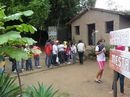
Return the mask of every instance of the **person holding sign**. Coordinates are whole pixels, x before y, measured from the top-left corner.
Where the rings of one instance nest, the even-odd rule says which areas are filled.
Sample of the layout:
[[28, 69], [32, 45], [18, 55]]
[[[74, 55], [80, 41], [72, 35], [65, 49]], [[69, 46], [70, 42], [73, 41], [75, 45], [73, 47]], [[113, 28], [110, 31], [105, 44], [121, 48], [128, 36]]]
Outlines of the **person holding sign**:
[[105, 40], [104, 39], [101, 39], [97, 42], [97, 46], [95, 48], [95, 52], [97, 56], [97, 60], [99, 68], [99, 72], [98, 70], [96, 77], [95, 82], [99, 83], [103, 82], [101, 80], [103, 73], [105, 65], [106, 58], [105, 55], [106, 50], [104, 44]]
[[[124, 82], [125, 76], [118, 72], [117, 71], [117, 76], [116, 78], [117, 82], [119, 78], [120, 82], [120, 89], [121, 95], [125, 95], [124, 90]], [[116, 46], [116, 50], [119, 50], [124, 51], [125, 49], [125, 47], [123, 46]], [[112, 89], [113, 91], [114, 88], [114, 82], [113, 80]]]

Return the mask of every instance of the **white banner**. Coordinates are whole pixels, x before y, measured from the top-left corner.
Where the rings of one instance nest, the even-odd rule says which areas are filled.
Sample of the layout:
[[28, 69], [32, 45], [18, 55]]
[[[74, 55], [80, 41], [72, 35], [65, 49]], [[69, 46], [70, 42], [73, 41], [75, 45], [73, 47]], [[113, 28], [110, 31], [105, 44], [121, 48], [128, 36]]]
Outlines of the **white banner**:
[[117, 45], [126, 46], [130, 46], [130, 28], [125, 28], [127, 29], [124, 29], [113, 31], [110, 32], [110, 44], [113, 45]]
[[130, 52], [123, 51], [117, 50], [110, 50], [110, 59], [109, 63], [111, 68], [116, 71], [122, 74], [128, 78], [130, 79]]

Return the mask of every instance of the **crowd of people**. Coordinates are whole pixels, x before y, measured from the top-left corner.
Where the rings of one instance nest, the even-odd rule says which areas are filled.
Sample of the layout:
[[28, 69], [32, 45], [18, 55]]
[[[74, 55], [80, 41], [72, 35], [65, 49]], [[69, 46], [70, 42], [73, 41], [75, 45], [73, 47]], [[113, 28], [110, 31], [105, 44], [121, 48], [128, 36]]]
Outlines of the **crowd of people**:
[[[17, 48], [21, 48], [28, 54], [28, 58], [27, 60], [23, 59], [21, 61], [17, 61], [13, 58], [9, 57], [9, 61], [11, 62], [12, 66], [12, 72], [16, 73], [16, 70], [20, 73], [24, 71], [24, 70], [29, 71], [34, 69], [34, 68], [38, 69], [41, 68], [42, 64], [41, 66], [40, 62], [41, 64], [40, 55], [42, 52], [45, 53], [45, 59], [43, 59], [45, 62], [45, 66], [46, 64], [47, 68], [52, 68], [54, 66], [58, 66], [64, 64], [74, 64], [78, 61], [76, 60], [79, 59], [80, 64], [83, 64], [83, 54], [85, 50], [85, 46], [83, 42], [81, 41], [83, 40], [79, 40], [79, 43], [75, 44], [74, 42], [62, 41], [64, 42], [60, 41], [56, 40], [56, 41], [47, 40], [47, 41], [44, 47], [41, 48], [35, 45], [33, 46], [34, 45], [17, 46]], [[2, 61], [4, 62], [2, 68], [1, 66], [0, 71], [3, 71], [4, 69], [5, 60], [3, 56], [0, 57], [1, 63]], [[79, 58], [77, 58], [77, 55], [79, 55]], [[34, 59], [34, 62], [33, 61], [32, 59]], [[41, 56], [42, 58], [44, 57], [42, 56]], [[34, 67], [33, 64], [33, 62], [34, 63]]]
[[50, 68], [50, 67], [64, 64], [75, 64], [76, 62], [76, 57], [78, 53], [79, 57], [79, 60], [80, 64], [83, 64], [83, 54], [85, 50], [85, 46], [83, 42], [82, 43], [82, 39], [81, 41], [80, 39], [78, 44], [73, 43], [75, 42], [60, 41], [56, 40], [58, 41], [54, 41], [48, 40], [45, 46], [45, 52], [46, 56], [45, 61], [47, 67]]

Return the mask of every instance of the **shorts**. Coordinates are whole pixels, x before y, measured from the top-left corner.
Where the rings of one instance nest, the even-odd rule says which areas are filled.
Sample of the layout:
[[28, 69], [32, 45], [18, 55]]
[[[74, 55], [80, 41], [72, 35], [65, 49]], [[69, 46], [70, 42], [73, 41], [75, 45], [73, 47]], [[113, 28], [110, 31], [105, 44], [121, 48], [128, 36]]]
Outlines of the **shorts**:
[[105, 66], [105, 61], [98, 61], [98, 65], [100, 70], [104, 70]]

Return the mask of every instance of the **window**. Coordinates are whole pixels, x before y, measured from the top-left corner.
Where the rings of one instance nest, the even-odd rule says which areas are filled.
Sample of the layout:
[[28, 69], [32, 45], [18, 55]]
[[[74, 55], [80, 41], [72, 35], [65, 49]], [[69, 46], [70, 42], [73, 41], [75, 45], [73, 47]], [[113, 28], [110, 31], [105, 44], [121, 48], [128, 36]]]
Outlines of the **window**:
[[80, 26], [75, 26], [75, 31], [76, 35], [80, 35]]
[[106, 33], [110, 33], [108, 32], [113, 31], [113, 25], [114, 27], [113, 21], [107, 21], [106, 24]]

